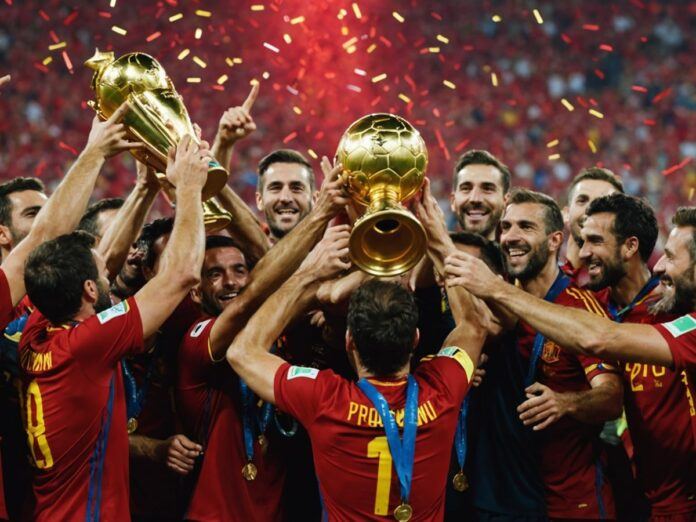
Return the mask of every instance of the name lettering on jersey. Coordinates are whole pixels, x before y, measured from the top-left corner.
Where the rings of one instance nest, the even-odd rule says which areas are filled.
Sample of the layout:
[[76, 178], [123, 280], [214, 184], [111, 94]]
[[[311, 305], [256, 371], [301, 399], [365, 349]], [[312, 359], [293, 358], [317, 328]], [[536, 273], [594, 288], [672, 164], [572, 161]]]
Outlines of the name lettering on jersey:
[[190, 334], [190, 337], [195, 338], [199, 337], [204, 330], [207, 325], [212, 321], [212, 319], [208, 319], [206, 320], [201, 322], [196, 325], [192, 330]]
[[656, 380], [666, 375], [666, 368], [662, 366], [639, 363], [626, 363], [625, 370], [631, 386], [631, 390], [636, 392], [645, 391], [643, 382], [640, 382], [640, 379], [646, 379], [649, 377], [653, 377], [653, 386], [656, 388], [662, 388], [662, 380]]
[[303, 378], [316, 379], [318, 375], [319, 371], [318, 369], [306, 367], [298, 366], [291, 366], [288, 372], [287, 376], [287, 380], [291, 380], [297, 378]]
[[102, 312], [96, 315], [100, 323], [100, 324], [104, 324], [113, 319], [119, 316], [125, 315], [129, 309], [128, 305], [126, 301], [123, 301]]
[[44, 353], [34, 352], [30, 350], [21, 351], [20, 360], [20, 365], [25, 371], [32, 372], [41, 372], [49, 370], [52, 368], [52, 352], [50, 351]]
[[[373, 428], [378, 427], [384, 427], [378, 412], [375, 408], [362, 404], [351, 401], [348, 409], [347, 420], [359, 426], [365, 426]], [[426, 424], [437, 419], [438, 415], [432, 403], [429, 400], [419, 405], [418, 410], [418, 426]], [[390, 410], [393, 415], [398, 426], [403, 428], [404, 414], [405, 416], [404, 408], [396, 410]]]
[[438, 356], [445, 357], [449, 357], [457, 361], [461, 365], [465, 372], [468, 380], [470, 380], [474, 370], [474, 365], [468, 354], [463, 350], [455, 346], [441, 348], [437, 355]]
[[696, 329], [696, 319], [690, 315], [686, 315], [681, 317], [680, 317], [673, 321], [668, 323], [664, 323], [663, 326], [671, 333], [673, 337], [678, 337], [695, 329]]

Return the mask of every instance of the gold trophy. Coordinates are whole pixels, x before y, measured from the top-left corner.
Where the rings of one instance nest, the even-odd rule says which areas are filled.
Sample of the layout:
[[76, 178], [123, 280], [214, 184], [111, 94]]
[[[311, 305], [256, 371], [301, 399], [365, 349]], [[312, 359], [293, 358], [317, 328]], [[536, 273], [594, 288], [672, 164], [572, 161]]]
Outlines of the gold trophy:
[[346, 130], [339, 144], [335, 157], [342, 163], [349, 194], [358, 207], [363, 209], [363, 214], [355, 223], [351, 234], [349, 247], [352, 260], [358, 267], [370, 274], [378, 276], [392, 276], [406, 272], [420, 261], [426, 250], [426, 236], [423, 225], [401, 204], [418, 193], [424, 181], [428, 158], [425, 144], [419, 132], [406, 119], [390, 114], [372, 114], [360, 118]]
[[[197, 139], [184, 103], [160, 63], [150, 55], [138, 52], [126, 54], [116, 59], [113, 52], [101, 52], [96, 50], [95, 55], [84, 63], [95, 71], [92, 81], [92, 87], [95, 92], [95, 101], [88, 102], [101, 119], [108, 119], [119, 106], [128, 100], [130, 109], [123, 118], [123, 122], [132, 138], [145, 144], [145, 149], [130, 151], [138, 160], [154, 169], [162, 185], [168, 184], [165, 175], [168, 149], [179, 143], [181, 137], [188, 134]], [[208, 178], [202, 192], [202, 200], [208, 200], [221, 191], [227, 181], [228, 173], [216, 160], [210, 160]], [[230, 217], [224, 211], [215, 221], [229, 223]]]

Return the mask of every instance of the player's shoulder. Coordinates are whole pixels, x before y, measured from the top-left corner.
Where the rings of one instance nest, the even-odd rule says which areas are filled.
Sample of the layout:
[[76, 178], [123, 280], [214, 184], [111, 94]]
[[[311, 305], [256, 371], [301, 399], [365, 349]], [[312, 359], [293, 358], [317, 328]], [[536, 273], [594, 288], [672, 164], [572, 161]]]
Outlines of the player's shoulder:
[[426, 374], [435, 370], [439, 370], [443, 367], [451, 367], [461, 369], [466, 373], [467, 379], [471, 379], [475, 367], [474, 363], [466, 351], [459, 347], [455, 346], [446, 346], [435, 354], [429, 355], [421, 359], [419, 366], [413, 374], [417, 376]]
[[606, 316], [605, 306], [603, 306], [595, 293], [588, 289], [583, 288], [571, 283], [558, 297], [554, 302], [560, 305], [584, 309], [597, 315]]
[[667, 322], [663, 322], [656, 326], [668, 333], [674, 338], [678, 338], [686, 335], [688, 337], [692, 339], [696, 334], [696, 312], [692, 312], [678, 317], [677, 318]]

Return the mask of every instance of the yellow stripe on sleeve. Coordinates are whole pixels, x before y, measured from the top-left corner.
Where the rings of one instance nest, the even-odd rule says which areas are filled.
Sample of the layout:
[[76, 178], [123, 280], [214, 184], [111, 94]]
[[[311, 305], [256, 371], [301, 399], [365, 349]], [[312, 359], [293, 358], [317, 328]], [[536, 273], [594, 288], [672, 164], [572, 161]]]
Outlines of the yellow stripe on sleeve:
[[468, 381], [471, 381], [474, 370], [474, 363], [466, 352], [458, 347], [452, 347], [446, 347], [441, 349], [437, 355], [440, 356], [449, 357], [457, 361], [465, 371]]

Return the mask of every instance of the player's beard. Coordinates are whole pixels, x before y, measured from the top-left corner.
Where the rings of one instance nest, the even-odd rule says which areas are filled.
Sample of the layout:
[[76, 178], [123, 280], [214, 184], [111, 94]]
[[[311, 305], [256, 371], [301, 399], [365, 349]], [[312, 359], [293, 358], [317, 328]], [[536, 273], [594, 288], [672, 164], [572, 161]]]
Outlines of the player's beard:
[[[608, 287], [614, 287], [626, 274], [626, 272], [619, 260], [619, 249], [618, 247], [615, 253], [615, 257], [607, 261], [599, 260], [603, 269], [600, 278], [596, 280], [590, 279], [587, 285], [588, 288], [593, 291], [598, 291]], [[594, 261], [591, 259], [584, 265], [589, 266]]]
[[275, 214], [276, 210], [272, 210], [266, 213], [266, 221], [273, 237], [279, 240], [294, 229], [308, 214], [311, 209], [311, 205], [308, 209], [303, 209], [297, 205], [289, 205], [288, 208], [298, 209], [298, 217], [296, 223], [289, 228], [281, 227], [276, 219], [277, 214]]
[[687, 270], [672, 278], [668, 276], [661, 277], [663, 281], [671, 282], [671, 289], [666, 289], [661, 299], [649, 307], [650, 312], [654, 314], [667, 313], [681, 315], [693, 312], [696, 305], [696, 281], [687, 274], [693, 274], [694, 267], [690, 266]]
[[545, 240], [537, 246], [531, 249], [531, 254], [527, 263], [524, 267], [514, 267], [510, 265], [508, 257], [509, 255], [507, 245], [504, 249], [506, 255], [505, 258], [507, 267], [507, 271], [509, 275], [523, 281], [527, 281], [532, 279], [538, 275], [546, 264], [550, 254], [548, 242]]
[[[487, 205], [476, 203], [472, 203], [461, 206], [457, 215], [460, 226], [464, 231], [475, 233], [487, 238], [494, 232], [502, 216], [503, 208], [497, 209]], [[466, 212], [473, 209], [489, 211], [487, 212], [486, 219], [476, 226], [471, 226], [467, 225], [466, 220], [467, 219]]]
[[108, 285], [104, 285], [101, 281], [97, 281], [97, 289], [98, 291], [97, 300], [94, 305], [95, 313], [99, 313], [109, 308], [113, 305], [110, 294]]

